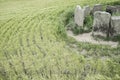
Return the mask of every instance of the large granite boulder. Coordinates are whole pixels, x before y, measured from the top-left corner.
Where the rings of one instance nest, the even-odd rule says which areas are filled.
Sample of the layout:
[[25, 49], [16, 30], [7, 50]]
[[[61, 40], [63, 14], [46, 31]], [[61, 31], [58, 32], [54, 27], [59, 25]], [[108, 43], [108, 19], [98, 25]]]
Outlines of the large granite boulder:
[[94, 14], [94, 12], [98, 11], [102, 11], [103, 10], [103, 6], [100, 4], [95, 4], [93, 8], [91, 13], [92, 13], [93, 16]]
[[84, 11], [84, 17], [88, 17], [86, 16], [90, 15], [91, 10], [90, 6], [85, 6], [83, 7]]
[[84, 10], [78, 5], [77, 4], [75, 11], [74, 18], [75, 22], [77, 25], [82, 27], [84, 23]]
[[[105, 35], [105, 36], [109, 36], [109, 29], [110, 25], [108, 24], [110, 24], [111, 14], [106, 12], [98, 11], [97, 10], [94, 14], [94, 18], [93, 27], [93, 31], [96, 35], [101, 35], [101, 33]], [[99, 34], [97, 34], [97, 33], [98, 33]], [[102, 34], [102, 36], [103, 36], [103, 35]]]
[[112, 16], [111, 19], [111, 34], [114, 36], [120, 35], [120, 16]]

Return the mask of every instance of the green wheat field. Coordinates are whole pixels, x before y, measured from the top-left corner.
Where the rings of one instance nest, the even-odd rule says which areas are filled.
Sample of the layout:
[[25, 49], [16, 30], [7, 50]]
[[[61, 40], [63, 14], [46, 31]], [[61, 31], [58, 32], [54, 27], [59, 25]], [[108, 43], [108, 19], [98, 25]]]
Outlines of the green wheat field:
[[87, 43], [78, 42], [73, 39], [73, 38], [67, 36], [65, 26], [65, 24], [71, 15], [67, 15], [71, 12], [71, 13], [74, 13], [74, 8], [78, 5], [84, 6], [87, 5], [94, 6], [92, 5], [100, 3], [103, 4], [120, 4], [120, 0], [0, 0], [0, 80], [120, 80], [120, 46], [116, 47], [117, 48], [112, 48], [109, 46], [102, 45], [98, 45]]

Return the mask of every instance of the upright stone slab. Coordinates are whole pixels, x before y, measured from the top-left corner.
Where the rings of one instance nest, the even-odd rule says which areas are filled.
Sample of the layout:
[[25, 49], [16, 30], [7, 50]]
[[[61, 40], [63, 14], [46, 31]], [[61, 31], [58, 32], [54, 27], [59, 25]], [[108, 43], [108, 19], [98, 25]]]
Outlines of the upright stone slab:
[[84, 10], [78, 5], [77, 4], [75, 11], [74, 18], [75, 22], [77, 25], [82, 27], [84, 23]]
[[90, 6], [86, 6], [82, 9], [84, 9], [84, 17], [88, 16], [89, 15], [91, 11]]
[[120, 35], [120, 16], [112, 16], [111, 19], [111, 26], [112, 32], [111, 33], [113, 36]]
[[[109, 36], [109, 25], [110, 27], [109, 23], [110, 25], [111, 14], [106, 12], [96, 11], [94, 14], [94, 19], [93, 28], [94, 34], [100, 35], [103, 34], [104, 34], [104, 36]], [[102, 35], [102, 36], [103, 36], [103, 35]]]
[[118, 12], [117, 11], [115, 6], [111, 6], [109, 4], [106, 8], [106, 12], [109, 12], [111, 14]]
[[103, 8], [101, 4], [95, 4], [92, 11], [92, 15], [94, 15], [94, 12], [98, 11], [102, 11]]

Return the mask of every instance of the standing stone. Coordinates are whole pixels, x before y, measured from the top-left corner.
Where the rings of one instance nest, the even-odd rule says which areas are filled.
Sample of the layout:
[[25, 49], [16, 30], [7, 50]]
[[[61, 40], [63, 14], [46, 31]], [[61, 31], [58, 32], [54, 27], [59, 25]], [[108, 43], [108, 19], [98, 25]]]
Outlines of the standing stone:
[[112, 33], [111, 33], [113, 36], [120, 35], [120, 16], [112, 16], [111, 19], [111, 25]]
[[92, 16], [94, 13], [94, 12], [98, 11], [102, 11], [103, 8], [101, 4], [98, 4], [94, 5], [92, 12]]
[[111, 6], [109, 4], [106, 8], [106, 12], [109, 12], [111, 14], [118, 12], [117, 11], [115, 6]]
[[88, 16], [90, 14], [91, 10], [89, 6], [86, 6], [82, 9], [84, 9], [84, 17]]
[[[108, 38], [109, 34], [109, 25], [110, 27], [109, 23], [110, 25], [111, 14], [106, 12], [97, 11], [94, 13], [94, 17], [93, 30], [94, 32], [99, 33], [97, 35], [99, 35], [100, 32], [101, 35], [101, 33], [104, 34], [106, 35], [104, 36], [107, 36]], [[103, 35], [102, 35], [102, 36], [103, 36]]]
[[120, 15], [120, 5], [117, 5], [116, 7], [117, 11], [116, 9], [117, 13], [119, 13]]
[[84, 10], [78, 5], [77, 4], [75, 11], [74, 19], [76, 24], [77, 24], [77, 25], [82, 27], [84, 23]]
[[109, 12], [111, 14], [116, 13], [120, 13], [120, 5], [112, 6], [108, 5], [106, 8], [106, 12]]

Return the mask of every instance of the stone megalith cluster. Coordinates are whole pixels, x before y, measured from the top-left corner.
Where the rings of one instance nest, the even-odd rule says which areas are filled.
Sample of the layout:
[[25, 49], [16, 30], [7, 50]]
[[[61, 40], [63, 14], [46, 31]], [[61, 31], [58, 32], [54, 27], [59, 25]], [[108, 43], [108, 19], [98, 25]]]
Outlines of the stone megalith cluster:
[[91, 10], [90, 6], [85, 6], [83, 7], [84, 17], [86, 17], [90, 14]]
[[93, 30], [93, 35], [101, 35], [106, 37], [119, 35], [120, 33], [120, 16], [116, 16], [112, 15], [112, 14], [116, 13], [120, 15], [120, 5], [114, 6], [110, 6], [109, 4], [106, 8], [106, 10], [103, 10], [103, 5], [99, 4], [97, 4], [92, 7], [94, 8], [89, 7], [91, 6], [86, 6], [82, 8], [78, 5], [76, 7], [74, 16], [74, 20], [76, 24], [80, 27], [83, 27], [84, 25], [84, 19], [88, 16], [86, 15], [90, 15], [93, 16], [94, 20], [93, 21], [93, 26], [92, 30], [93, 28], [92, 32]]

